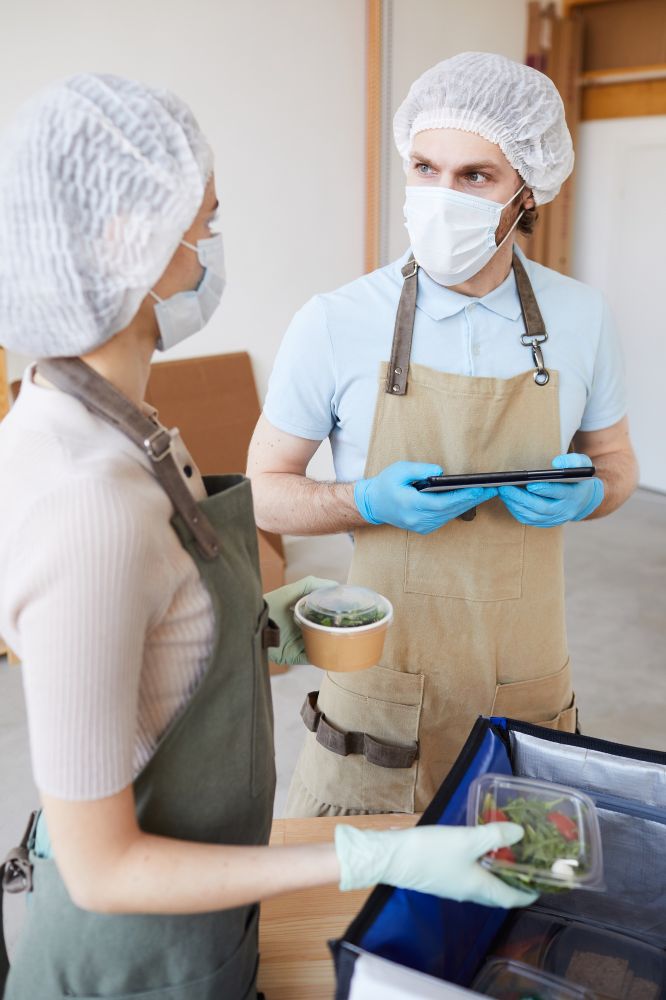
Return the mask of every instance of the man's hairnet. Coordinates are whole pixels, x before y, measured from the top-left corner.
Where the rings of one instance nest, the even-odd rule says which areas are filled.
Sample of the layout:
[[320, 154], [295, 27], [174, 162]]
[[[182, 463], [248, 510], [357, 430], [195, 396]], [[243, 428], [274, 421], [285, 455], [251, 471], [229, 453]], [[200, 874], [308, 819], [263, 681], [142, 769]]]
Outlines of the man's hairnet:
[[0, 138], [0, 344], [29, 356], [76, 356], [98, 347], [131, 321], [148, 291], [158, 280], [200, 208], [213, 164], [212, 152], [189, 108], [172, 94], [111, 75], [80, 74], [44, 90], [21, 109]]
[[562, 101], [556, 87], [548, 77], [538, 71], [497, 54], [468, 52], [440, 62], [414, 82], [394, 118], [394, 136], [398, 150], [407, 166], [414, 136], [425, 129], [452, 128], [475, 133], [498, 145], [510, 163], [532, 191], [537, 204], [547, 203], [555, 197], [573, 168], [574, 157], [571, 138], [565, 119]]

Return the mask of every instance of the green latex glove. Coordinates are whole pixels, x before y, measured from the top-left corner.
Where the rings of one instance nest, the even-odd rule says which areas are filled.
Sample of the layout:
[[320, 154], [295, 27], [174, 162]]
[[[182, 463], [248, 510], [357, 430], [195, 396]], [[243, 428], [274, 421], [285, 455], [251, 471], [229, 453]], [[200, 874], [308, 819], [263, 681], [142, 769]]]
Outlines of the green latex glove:
[[299, 599], [312, 591], [322, 587], [336, 586], [338, 582], [309, 576], [265, 594], [265, 599], [268, 604], [270, 617], [280, 628], [280, 647], [270, 647], [269, 656], [273, 662], [283, 665], [294, 665], [307, 663], [302, 634], [293, 614], [293, 609]]
[[482, 905], [506, 908], [531, 905], [538, 897], [536, 893], [520, 891], [509, 886], [480, 865], [477, 861], [490, 851], [517, 843], [524, 835], [523, 827], [512, 823], [496, 822], [475, 827], [421, 826], [401, 831], [381, 831], [361, 830], [349, 825], [337, 825], [335, 831], [335, 845], [341, 872], [340, 889], [347, 890], [366, 888], [381, 883], [414, 890], [460, 901], [474, 902]]

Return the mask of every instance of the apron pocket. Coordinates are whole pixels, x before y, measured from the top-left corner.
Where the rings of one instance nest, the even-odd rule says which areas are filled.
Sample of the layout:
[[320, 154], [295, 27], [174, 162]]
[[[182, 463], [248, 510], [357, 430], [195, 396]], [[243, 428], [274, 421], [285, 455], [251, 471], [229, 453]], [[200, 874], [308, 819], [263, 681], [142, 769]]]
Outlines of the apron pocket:
[[491, 715], [511, 718], [566, 732], [574, 732], [576, 724], [576, 705], [571, 683], [571, 672], [570, 661], [568, 658], [563, 667], [555, 673], [538, 678], [497, 684]]
[[407, 533], [404, 586], [405, 592], [447, 598], [484, 602], [518, 599], [522, 596], [522, 581], [525, 534], [525, 526], [514, 519], [499, 499], [495, 498], [478, 506], [475, 519], [468, 522], [455, 519], [429, 535]]
[[268, 621], [268, 607], [266, 603], [259, 619], [259, 624], [253, 640], [253, 690], [251, 768], [251, 785], [252, 795], [256, 797], [268, 787], [274, 789], [275, 783], [275, 760], [272, 701], [268, 663], [268, 653], [263, 644], [263, 633]]
[[[374, 667], [352, 675], [325, 675], [319, 694], [317, 706], [331, 726], [343, 732], [364, 732], [381, 743], [406, 747], [412, 746], [418, 739], [424, 680], [423, 675], [405, 673], [381, 667]], [[418, 759], [410, 767], [390, 768], [371, 763], [361, 753], [343, 756], [325, 748], [317, 742], [316, 733], [309, 733], [299, 763], [300, 777], [307, 789], [322, 805], [364, 812], [413, 812]]]

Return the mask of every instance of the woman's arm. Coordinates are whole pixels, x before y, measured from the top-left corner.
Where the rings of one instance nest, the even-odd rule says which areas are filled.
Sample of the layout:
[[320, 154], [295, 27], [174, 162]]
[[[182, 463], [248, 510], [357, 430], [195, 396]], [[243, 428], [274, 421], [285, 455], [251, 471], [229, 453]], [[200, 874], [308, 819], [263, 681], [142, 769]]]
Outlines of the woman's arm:
[[80, 907], [105, 913], [191, 914], [234, 907], [262, 900], [281, 893], [338, 882], [343, 890], [367, 888], [379, 882], [489, 906], [508, 907], [530, 905], [537, 895], [511, 888], [477, 863], [489, 851], [518, 842], [523, 836], [523, 828], [511, 823], [490, 823], [475, 827], [419, 826], [413, 829], [378, 831], [357, 829], [344, 823], [336, 826], [335, 843], [288, 847], [234, 847], [192, 843], [146, 834], [137, 827], [132, 789], [128, 787], [119, 793], [97, 801], [73, 802], [42, 796], [57, 863], [72, 900]]
[[93, 801], [75, 802], [42, 795], [43, 807], [57, 865], [73, 902], [81, 908], [102, 913], [189, 914], [235, 907], [296, 889], [333, 883], [340, 880], [340, 868], [333, 843], [293, 847], [240, 847], [192, 843], [145, 833], [137, 825], [133, 792], [131, 785], [115, 795]]

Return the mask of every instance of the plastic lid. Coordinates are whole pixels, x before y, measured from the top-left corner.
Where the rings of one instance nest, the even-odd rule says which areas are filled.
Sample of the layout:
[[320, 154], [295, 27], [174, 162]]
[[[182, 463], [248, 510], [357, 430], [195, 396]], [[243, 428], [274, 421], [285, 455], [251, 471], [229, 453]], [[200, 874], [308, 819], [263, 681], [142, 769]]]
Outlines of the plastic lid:
[[387, 615], [387, 605], [385, 599], [373, 590], [362, 587], [339, 585], [315, 590], [310, 593], [304, 601], [301, 612], [304, 618], [317, 624], [332, 627], [354, 627], [366, 625], [382, 620]]
[[501, 959], [493, 959], [485, 964], [472, 985], [472, 991], [496, 998], [509, 1000], [593, 1000], [595, 994], [583, 987], [556, 976], [549, 974], [518, 961]]
[[533, 779], [489, 773], [476, 779], [469, 788], [467, 821], [470, 826], [495, 821], [511, 821], [524, 826], [525, 834], [522, 840], [510, 848], [503, 848], [486, 856], [482, 863], [508, 883], [519, 888], [531, 888], [545, 893], [574, 888], [603, 889], [603, 865], [601, 836], [596, 807], [589, 797], [571, 788]]

